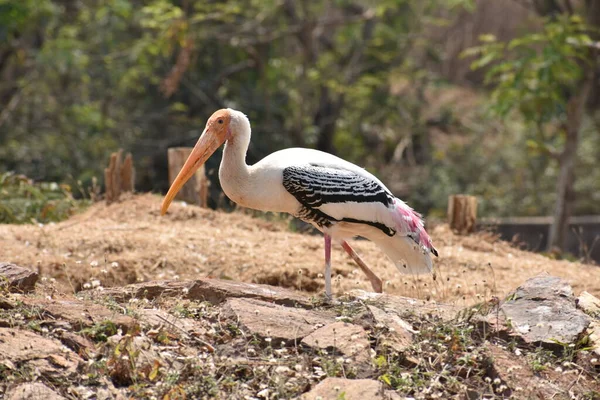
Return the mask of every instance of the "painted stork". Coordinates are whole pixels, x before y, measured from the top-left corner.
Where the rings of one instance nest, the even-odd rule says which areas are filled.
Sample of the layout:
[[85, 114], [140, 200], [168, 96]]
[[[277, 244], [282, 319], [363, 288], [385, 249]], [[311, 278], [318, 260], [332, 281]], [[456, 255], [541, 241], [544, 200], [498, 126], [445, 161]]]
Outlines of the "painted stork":
[[244, 114], [232, 109], [220, 109], [210, 117], [202, 134], [187, 160], [171, 186], [162, 204], [161, 215], [165, 214], [178, 191], [195, 172], [221, 145], [225, 143], [219, 174], [222, 189], [229, 198], [241, 206], [258, 210], [277, 212], [286, 212], [314, 226], [324, 234], [325, 248], [325, 285], [327, 297], [331, 297], [331, 239], [339, 242], [369, 279], [375, 292], [382, 292], [382, 281], [367, 266], [347, 242], [348, 238], [360, 236], [375, 242], [390, 258], [402, 274], [422, 274], [432, 272], [431, 254], [438, 255], [425, 229], [421, 217], [402, 201], [394, 196], [380, 180], [362, 168], [330, 154], [311, 149], [293, 148], [278, 151], [266, 157], [254, 165], [248, 166], [245, 161], [251, 134], [250, 122]]

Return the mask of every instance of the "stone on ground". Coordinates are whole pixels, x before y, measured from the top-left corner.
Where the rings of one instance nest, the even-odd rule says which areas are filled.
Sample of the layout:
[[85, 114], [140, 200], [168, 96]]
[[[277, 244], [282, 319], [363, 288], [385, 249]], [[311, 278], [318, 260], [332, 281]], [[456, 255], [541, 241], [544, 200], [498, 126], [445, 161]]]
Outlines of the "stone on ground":
[[440, 318], [444, 321], [449, 321], [455, 318], [459, 308], [449, 304], [438, 303], [432, 302], [400, 296], [369, 292], [362, 290], [352, 290], [349, 294], [350, 298], [366, 301], [387, 313], [395, 314], [402, 318], [413, 315], [423, 318], [432, 317]]
[[316, 330], [302, 340], [302, 343], [310, 347], [318, 349], [331, 349], [341, 355], [348, 357], [364, 359], [369, 360], [370, 346], [366, 332], [361, 326], [339, 321], [327, 325]]
[[134, 284], [123, 287], [106, 288], [101, 291], [92, 291], [92, 296], [101, 298], [109, 296], [119, 301], [124, 301], [133, 298], [141, 298], [154, 299], [160, 297], [180, 297], [191, 300], [206, 301], [216, 305], [224, 302], [230, 298], [252, 298], [290, 306], [298, 306], [306, 308], [313, 308], [310, 299], [300, 293], [289, 289], [267, 285], [247, 283], [216, 279], [199, 279], [194, 281], [157, 281]]
[[27, 305], [41, 308], [46, 313], [50, 315], [54, 319], [67, 321], [74, 328], [78, 330], [88, 327], [106, 320], [109, 320], [125, 332], [130, 328], [136, 325], [136, 321], [132, 318], [115, 311], [111, 310], [104, 306], [90, 302], [86, 302], [76, 299], [49, 299], [29, 298], [24, 301]]
[[591, 346], [591, 350], [597, 355], [595, 356], [600, 356], [600, 321], [596, 320], [593, 320], [588, 327], [589, 338]]
[[26, 364], [33, 370], [37, 369], [42, 376], [49, 378], [56, 379], [76, 374], [78, 365], [83, 361], [77, 354], [66, 348], [57, 340], [44, 337], [36, 334], [30, 331], [10, 328], [0, 328], [0, 366], [8, 370], [14, 370]]
[[529, 279], [512, 294], [507, 301], [502, 304], [501, 309], [513, 333], [527, 343], [540, 343], [556, 347], [557, 342], [570, 344], [575, 342], [590, 324], [589, 317], [577, 308], [572, 289], [568, 283], [560, 278], [549, 276], [540, 276]]
[[261, 338], [270, 338], [274, 341], [296, 341], [300, 342], [303, 338], [319, 328], [329, 323], [334, 321], [333, 316], [325, 313], [307, 310], [300, 308], [292, 308], [270, 303], [264, 301], [253, 299], [229, 298], [225, 305], [225, 310], [230, 313], [234, 314], [244, 330], [246, 334], [255, 335]]
[[65, 398], [43, 384], [38, 382], [32, 383], [23, 383], [7, 391], [6, 396], [6, 400], [41, 400], [39, 399], [48, 400], [64, 400]]
[[359, 379], [353, 380], [341, 378], [326, 378], [307, 393], [303, 394], [300, 398], [302, 400], [315, 400], [320, 399], [324, 400], [333, 399], [356, 400], [374, 400], [393, 399], [400, 398], [397, 394], [390, 392], [384, 390], [382, 383], [375, 380], [367, 379]]
[[38, 279], [38, 273], [26, 268], [24, 268], [14, 264], [5, 262], [0, 262], [0, 288], [7, 287], [9, 291], [26, 292], [30, 292], [35, 289], [35, 285]]
[[584, 290], [577, 299], [577, 306], [587, 314], [600, 320], [600, 299], [591, 294]]
[[382, 341], [383, 345], [388, 346], [399, 352], [403, 351], [413, 343], [413, 335], [416, 333], [408, 322], [405, 321], [395, 314], [388, 313], [372, 305], [367, 305], [376, 323], [376, 327], [382, 326], [387, 330]]

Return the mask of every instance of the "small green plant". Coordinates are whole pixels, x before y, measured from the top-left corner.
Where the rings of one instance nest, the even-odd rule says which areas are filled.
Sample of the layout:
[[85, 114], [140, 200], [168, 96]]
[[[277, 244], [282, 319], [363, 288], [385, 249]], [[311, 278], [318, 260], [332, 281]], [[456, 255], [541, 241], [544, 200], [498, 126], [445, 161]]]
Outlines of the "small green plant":
[[84, 329], [80, 332], [97, 342], [106, 342], [109, 337], [118, 333], [118, 329], [115, 323], [109, 320], [106, 320]]
[[24, 176], [8, 172], [0, 175], [0, 223], [29, 223], [33, 222], [40, 223], [57, 222], [65, 219], [89, 204], [89, 200], [75, 200], [70, 185], [51, 182], [36, 183]]
[[552, 351], [538, 347], [535, 352], [530, 355], [529, 363], [531, 368], [533, 372], [538, 373], [543, 371], [556, 361], [556, 358]]

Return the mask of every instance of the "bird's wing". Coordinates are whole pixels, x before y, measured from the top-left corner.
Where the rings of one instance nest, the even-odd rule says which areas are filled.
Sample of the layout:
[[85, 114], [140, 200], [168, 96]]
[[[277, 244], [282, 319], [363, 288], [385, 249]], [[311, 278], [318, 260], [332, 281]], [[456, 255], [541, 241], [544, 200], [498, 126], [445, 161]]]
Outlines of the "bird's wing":
[[[346, 222], [368, 224], [380, 230], [388, 237], [404, 238], [410, 243], [416, 243], [421, 248], [438, 256], [437, 252], [432, 245], [431, 240], [425, 229], [420, 215], [402, 201], [394, 197], [381, 183], [365, 174], [360, 174], [354, 171], [342, 168], [314, 165], [289, 166], [283, 170], [283, 185], [287, 191], [295, 197], [302, 206], [298, 216], [316, 223], [321, 226], [328, 226], [332, 223], [342, 221]], [[432, 261], [428, 261], [429, 271]]]
[[377, 181], [368, 177], [347, 169], [328, 166], [308, 165], [286, 167], [283, 171], [283, 187], [301, 203], [305, 213], [312, 210], [314, 219], [330, 217], [332, 221], [341, 221], [363, 223], [369, 224], [377, 227], [389, 235], [393, 235], [396, 230], [394, 221], [389, 211], [395, 199], [393, 195]]

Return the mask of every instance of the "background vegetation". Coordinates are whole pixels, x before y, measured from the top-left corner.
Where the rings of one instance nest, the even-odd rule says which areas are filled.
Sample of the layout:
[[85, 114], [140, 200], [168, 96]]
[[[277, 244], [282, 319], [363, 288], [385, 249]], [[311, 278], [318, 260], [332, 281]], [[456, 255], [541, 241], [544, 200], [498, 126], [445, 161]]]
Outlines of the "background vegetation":
[[[444, 215], [448, 194], [462, 192], [480, 196], [483, 216], [600, 214], [600, 137], [598, 130], [597, 30], [600, 13], [594, 1], [524, 0], [378, 0], [297, 1], [281, 0], [194, 1], [190, 0], [0, 0], [0, 173], [13, 171], [39, 181], [66, 183], [74, 188], [90, 186], [92, 177], [101, 178], [109, 153], [120, 147], [133, 152], [137, 164], [138, 190], [164, 191], [167, 186], [166, 148], [195, 143], [207, 118], [216, 108], [231, 107], [244, 111], [252, 121], [254, 135], [247, 162], [253, 163], [274, 150], [292, 146], [308, 146], [335, 153], [370, 169], [387, 182], [394, 193], [429, 215]], [[214, 178], [219, 158], [209, 160], [209, 170]]]

